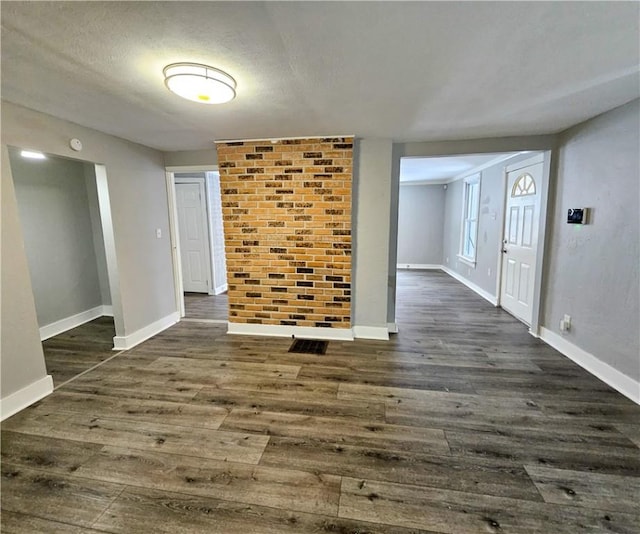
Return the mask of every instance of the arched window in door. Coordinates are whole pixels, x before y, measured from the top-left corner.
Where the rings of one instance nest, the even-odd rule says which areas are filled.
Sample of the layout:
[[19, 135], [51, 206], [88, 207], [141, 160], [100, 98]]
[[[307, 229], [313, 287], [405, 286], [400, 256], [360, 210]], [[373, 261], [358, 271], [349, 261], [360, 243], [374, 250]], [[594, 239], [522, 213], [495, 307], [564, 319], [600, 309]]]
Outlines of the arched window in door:
[[531, 195], [536, 195], [536, 186], [534, 178], [528, 173], [522, 173], [516, 180], [513, 186], [511, 194], [512, 197], [517, 197]]

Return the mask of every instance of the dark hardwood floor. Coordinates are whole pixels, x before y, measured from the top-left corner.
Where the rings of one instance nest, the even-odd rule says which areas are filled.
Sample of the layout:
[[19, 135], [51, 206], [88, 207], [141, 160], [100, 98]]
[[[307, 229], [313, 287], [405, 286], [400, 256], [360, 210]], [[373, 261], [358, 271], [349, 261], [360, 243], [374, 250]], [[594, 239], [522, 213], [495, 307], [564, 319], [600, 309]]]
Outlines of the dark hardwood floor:
[[113, 317], [104, 316], [46, 340], [42, 343], [47, 371], [52, 376], [55, 388], [60, 385], [97, 364], [117, 354], [112, 350], [115, 330]]
[[528, 333], [526, 327], [441, 272], [400, 272], [398, 293], [400, 333], [389, 341], [332, 342], [323, 356], [287, 353], [291, 339], [227, 336], [224, 325], [183, 322], [61, 387], [51, 395], [2, 424], [2, 533], [15, 533], [361, 533], [640, 533], [640, 408]]
[[205, 320], [228, 321], [228, 298], [226, 293], [214, 296], [200, 293], [190, 293], [188, 292], [184, 294], [185, 306], [185, 319], [194, 320]]

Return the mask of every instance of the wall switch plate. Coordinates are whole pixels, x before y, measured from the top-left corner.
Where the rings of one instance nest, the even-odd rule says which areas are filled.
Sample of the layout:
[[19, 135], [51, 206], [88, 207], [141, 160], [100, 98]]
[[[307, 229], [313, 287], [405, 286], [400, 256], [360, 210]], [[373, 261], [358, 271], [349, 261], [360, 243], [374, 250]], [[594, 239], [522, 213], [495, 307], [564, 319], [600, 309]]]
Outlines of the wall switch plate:
[[156, 238], [158, 239], [162, 238], [162, 232], [160, 228], [159, 228], [157, 229], [156, 230]]

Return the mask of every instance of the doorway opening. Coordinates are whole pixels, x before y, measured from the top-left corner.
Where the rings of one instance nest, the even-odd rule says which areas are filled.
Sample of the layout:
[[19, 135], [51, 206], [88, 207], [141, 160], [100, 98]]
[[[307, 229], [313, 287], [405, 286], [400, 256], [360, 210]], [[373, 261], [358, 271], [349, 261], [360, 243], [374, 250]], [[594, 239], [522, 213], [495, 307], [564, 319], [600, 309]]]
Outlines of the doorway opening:
[[103, 165], [9, 147], [9, 157], [32, 286], [33, 296], [47, 370], [56, 387], [113, 356], [114, 337], [123, 334], [123, 325], [106, 169]]
[[[530, 327], [531, 333], [537, 336], [544, 233], [549, 173], [550, 152], [514, 152], [471, 154], [437, 157], [401, 157], [398, 201], [397, 270], [434, 270], [443, 271], [468, 287], [495, 306], [500, 306]], [[527, 175], [527, 195], [518, 194], [516, 201], [509, 193], [514, 187], [520, 191], [515, 183], [523, 173]], [[535, 194], [529, 184], [534, 178], [537, 188]], [[524, 315], [514, 302], [528, 310]]]
[[228, 307], [225, 250], [219, 175], [217, 169], [180, 169], [167, 172], [169, 200], [171, 216], [170, 220], [176, 288], [176, 303], [182, 319], [203, 322], [228, 323]]

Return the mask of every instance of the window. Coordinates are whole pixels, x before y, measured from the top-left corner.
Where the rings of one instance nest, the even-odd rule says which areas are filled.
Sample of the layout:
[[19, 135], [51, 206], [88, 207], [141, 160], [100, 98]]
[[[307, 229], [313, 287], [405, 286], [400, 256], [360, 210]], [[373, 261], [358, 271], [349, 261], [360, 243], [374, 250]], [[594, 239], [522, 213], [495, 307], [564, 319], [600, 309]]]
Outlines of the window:
[[536, 195], [536, 188], [535, 181], [532, 176], [528, 173], [524, 173], [518, 177], [512, 188], [511, 196], [515, 197], [531, 195]]
[[466, 178], [464, 182], [464, 195], [463, 214], [461, 232], [461, 242], [459, 258], [464, 262], [475, 266], [477, 245], [478, 223], [480, 195], [480, 173], [479, 174]]

